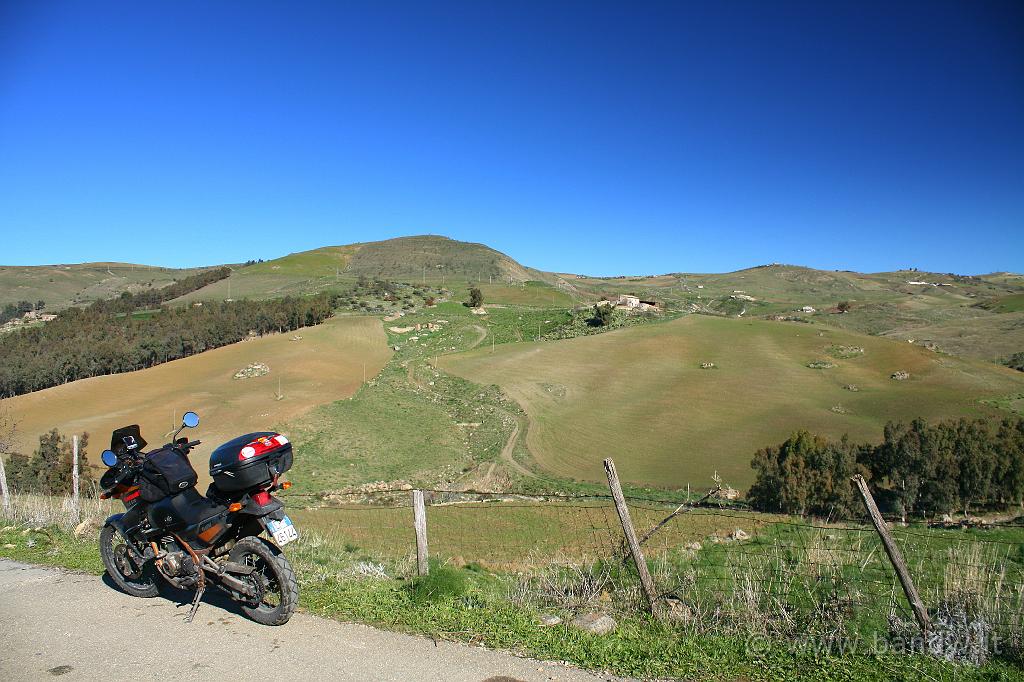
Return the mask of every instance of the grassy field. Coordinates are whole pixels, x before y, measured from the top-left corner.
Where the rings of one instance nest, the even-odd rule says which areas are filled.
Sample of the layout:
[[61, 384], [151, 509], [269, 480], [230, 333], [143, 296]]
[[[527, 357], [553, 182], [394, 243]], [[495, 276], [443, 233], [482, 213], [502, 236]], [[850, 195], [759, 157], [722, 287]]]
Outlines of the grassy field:
[[[886, 420], [917, 417], [942, 418], [994, 413], [978, 400], [1021, 392], [1024, 376], [1006, 368], [944, 356], [915, 346], [814, 325], [690, 316], [678, 320], [565, 341], [505, 345], [495, 349], [483, 348], [440, 358], [440, 368], [481, 384], [498, 384], [530, 414], [527, 444], [537, 467], [551, 475], [601, 481], [603, 457], [615, 457], [624, 481], [661, 487], [706, 486], [716, 470], [733, 486], [745, 486], [753, 480], [749, 462], [756, 449], [782, 441], [798, 428], [836, 437], [848, 432], [855, 439], [877, 441]], [[865, 353], [849, 359], [836, 360], [829, 351], [838, 346], [862, 347]], [[807, 364], [825, 358], [836, 364], [832, 369], [810, 369]], [[912, 379], [898, 383], [889, 377], [898, 370], [909, 371]], [[715, 369], [700, 369], [701, 362], [715, 363]]]
[[124, 292], [138, 292], [151, 287], [159, 287], [195, 273], [198, 269], [186, 269], [182, 270], [120, 263], [86, 263], [84, 264], [32, 266], [0, 266], [0, 306], [24, 300], [34, 303], [39, 300], [46, 301], [46, 311], [51, 312], [79, 303], [87, 303], [100, 299], [112, 298]]
[[[389, 358], [385, 334], [378, 319], [365, 317], [337, 317], [319, 326], [242, 342], [141, 371], [91, 378], [5, 400], [17, 425], [16, 451], [31, 453], [42, 433], [57, 427], [64, 434], [90, 432], [90, 461], [97, 464], [99, 452], [108, 445], [110, 431], [125, 424], [139, 423], [146, 438], [154, 445], [162, 443], [187, 409], [200, 413], [203, 422], [191, 435], [205, 442], [194, 454], [197, 470], [205, 477], [206, 459], [213, 448], [239, 434], [271, 428], [300, 416], [317, 405], [353, 395], [365, 377], [373, 377]], [[258, 361], [271, 367], [267, 375], [234, 380], [235, 372]], [[279, 385], [283, 398], [277, 400]]]

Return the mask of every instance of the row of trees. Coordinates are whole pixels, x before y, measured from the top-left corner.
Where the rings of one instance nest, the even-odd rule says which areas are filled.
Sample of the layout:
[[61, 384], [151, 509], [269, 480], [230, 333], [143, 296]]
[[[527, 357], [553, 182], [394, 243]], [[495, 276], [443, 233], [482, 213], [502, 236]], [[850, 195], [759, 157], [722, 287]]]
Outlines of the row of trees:
[[968, 515], [972, 508], [1024, 504], [1024, 418], [1009, 418], [1001, 420], [950, 420], [932, 424], [921, 418], [908, 423], [887, 423], [881, 444], [855, 444], [846, 437], [835, 441], [800, 430], [780, 445], [758, 450], [751, 463], [758, 476], [747, 496], [754, 509], [787, 513], [847, 517], [855, 515], [862, 509], [849, 478], [858, 473], [868, 478], [880, 504], [901, 515], [928, 516], [960, 511]]
[[130, 313], [136, 310], [155, 308], [166, 302], [187, 294], [230, 276], [231, 270], [227, 267], [220, 267], [201, 272], [197, 274], [177, 280], [166, 286], [135, 293], [123, 292], [120, 297], [93, 302], [89, 307], [97, 311], [113, 313]]
[[274, 300], [207, 303], [197, 307], [166, 308], [158, 314], [145, 318], [121, 315], [96, 305], [84, 309], [72, 308], [62, 312], [56, 319], [43, 326], [19, 330], [0, 337], [0, 397], [14, 396], [89, 377], [142, 369], [239, 341], [251, 335], [288, 331], [321, 323], [332, 315], [335, 299], [327, 293], [315, 296], [299, 298], [288, 297]]

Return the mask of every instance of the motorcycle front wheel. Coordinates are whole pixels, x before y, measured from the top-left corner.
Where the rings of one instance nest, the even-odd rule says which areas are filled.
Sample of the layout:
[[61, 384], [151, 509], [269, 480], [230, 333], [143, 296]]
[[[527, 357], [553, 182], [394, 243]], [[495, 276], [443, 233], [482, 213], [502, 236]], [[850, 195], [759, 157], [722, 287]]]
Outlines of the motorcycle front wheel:
[[274, 626], [286, 624], [296, 608], [298, 599], [298, 585], [293, 571], [285, 555], [257, 536], [249, 536], [238, 541], [230, 550], [229, 560], [235, 563], [250, 566], [254, 569], [246, 578], [258, 596], [249, 602], [241, 602], [243, 612], [253, 620], [261, 624]]
[[153, 573], [152, 567], [147, 561], [139, 565], [128, 548], [127, 542], [113, 526], [104, 526], [100, 535], [100, 554], [108, 575], [123, 591], [133, 596], [147, 598], [156, 597], [159, 592]]

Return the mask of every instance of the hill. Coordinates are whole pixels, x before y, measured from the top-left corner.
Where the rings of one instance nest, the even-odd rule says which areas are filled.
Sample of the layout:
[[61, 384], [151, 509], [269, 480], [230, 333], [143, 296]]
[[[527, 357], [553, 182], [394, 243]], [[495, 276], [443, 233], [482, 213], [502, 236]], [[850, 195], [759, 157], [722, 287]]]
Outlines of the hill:
[[[162, 443], [185, 410], [196, 410], [203, 420], [196, 436], [205, 441], [194, 464], [202, 474], [211, 448], [241, 433], [270, 428], [301, 415], [314, 406], [353, 395], [365, 377], [373, 377], [389, 358], [385, 335], [378, 320], [366, 317], [337, 317], [318, 326], [241, 342], [140, 371], [90, 378], [4, 400], [17, 424], [16, 452], [29, 453], [38, 445], [38, 435], [56, 427], [64, 434], [90, 432], [90, 460], [95, 464], [113, 429], [128, 423], [140, 423], [145, 437], [153, 444]], [[271, 370], [265, 375], [235, 380], [234, 374], [253, 363], [264, 363]], [[283, 399], [277, 399], [279, 384]]]
[[24, 300], [34, 302], [41, 300], [46, 301], [46, 310], [50, 312], [76, 304], [90, 303], [95, 300], [113, 298], [124, 292], [138, 292], [154, 287], [164, 286], [174, 281], [198, 272], [204, 269], [175, 269], [124, 263], [84, 263], [80, 264], [29, 266], [0, 266], [0, 306]]
[[[571, 286], [552, 275], [523, 266], [508, 256], [482, 244], [463, 242], [439, 236], [425, 235], [340, 246], [331, 246], [294, 254], [237, 269], [227, 281], [219, 282], [180, 299], [186, 301], [232, 298], [267, 298], [293, 294], [305, 294], [326, 290], [348, 289], [359, 277], [461, 289], [471, 282], [490, 287], [490, 301], [516, 303], [522, 299], [521, 288], [527, 281], [549, 289], [554, 285], [571, 292]], [[563, 292], [561, 299], [571, 302]]]
[[[1024, 295], [1024, 277], [1007, 273], [973, 276], [923, 272], [915, 270], [865, 274], [846, 271], [826, 271], [791, 265], [772, 264], [721, 274], [698, 274], [676, 273], [648, 277], [572, 278], [579, 290], [594, 296], [610, 293], [629, 293], [712, 314], [747, 317], [781, 315], [812, 318], [817, 322], [870, 334], [898, 337], [947, 352], [992, 361], [1005, 357], [1007, 348], [1023, 348], [1024, 335], [1018, 331], [1020, 324], [1002, 316], [1019, 311]], [[843, 300], [850, 306], [847, 313], [838, 314], [837, 305]], [[978, 325], [995, 333], [981, 334], [971, 332]], [[801, 312], [805, 307], [814, 308], [814, 312]], [[969, 336], [970, 343], [957, 340]]]
[[[995, 413], [978, 400], [1024, 391], [1024, 375], [989, 364], [947, 357], [912, 345], [816, 325], [691, 315], [677, 320], [557, 342], [512, 344], [440, 357], [440, 367], [479, 384], [497, 384], [524, 407], [529, 416], [527, 444], [538, 468], [553, 475], [601, 481], [601, 458], [613, 456], [634, 483], [668, 487], [707, 484], [716, 470], [732, 485], [745, 486], [751, 482], [750, 458], [758, 448], [783, 441], [793, 430], [806, 429], [836, 438], [845, 433], [858, 440], [879, 441], [884, 423], [891, 419], [959, 417]], [[807, 364], [823, 359], [836, 367], [812, 370]], [[910, 380], [897, 381], [889, 377], [900, 369], [910, 373]], [[703, 362], [715, 363], [715, 369], [701, 369]]]

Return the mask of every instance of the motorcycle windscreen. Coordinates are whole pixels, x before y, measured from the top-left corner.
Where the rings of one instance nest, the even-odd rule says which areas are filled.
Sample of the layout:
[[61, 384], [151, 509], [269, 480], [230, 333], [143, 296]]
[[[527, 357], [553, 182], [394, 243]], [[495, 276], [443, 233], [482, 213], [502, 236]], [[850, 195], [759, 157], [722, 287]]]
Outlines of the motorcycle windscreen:
[[140, 451], [144, 449], [147, 443], [141, 436], [140, 426], [136, 424], [122, 427], [113, 431], [111, 441], [110, 449], [121, 456], [126, 450], [125, 437], [131, 437], [137, 445], [134, 451]]

